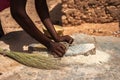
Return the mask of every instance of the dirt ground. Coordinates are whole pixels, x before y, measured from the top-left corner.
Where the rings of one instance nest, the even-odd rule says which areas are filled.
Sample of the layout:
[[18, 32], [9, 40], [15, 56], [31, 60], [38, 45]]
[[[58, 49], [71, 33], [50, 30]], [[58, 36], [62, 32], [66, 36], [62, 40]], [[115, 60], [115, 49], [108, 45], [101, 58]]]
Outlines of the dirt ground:
[[120, 34], [115, 32], [118, 31], [119, 31], [119, 23], [107, 23], [103, 24], [97, 23], [99, 24], [89, 23], [85, 23], [79, 26], [77, 26], [73, 27], [75, 26], [71, 27], [64, 27], [65, 33], [66, 34], [80, 33], [81, 33], [92, 35], [103, 36], [111, 36], [120, 37]]
[[[119, 22], [112, 22], [110, 23], [84, 23], [78, 26], [65, 26], [64, 29], [64, 34], [69, 34], [78, 33], [82, 33], [91, 35], [104, 36], [111, 36], [120, 37], [120, 31], [119, 33], [120, 27]], [[48, 4], [50, 8], [50, 12], [53, 23], [60, 22], [58, 24], [62, 23], [61, 22], [61, 18], [60, 17], [62, 16], [61, 7], [61, 1], [60, 0], [54, 1], [56, 0], [49, 0], [51, 1], [48, 0]], [[57, 2], [58, 2], [58, 4], [54, 4]], [[53, 7], [54, 5], [54, 9]]]
[[[103, 23], [105, 24], [97, 23], [84, 23], [78, 26], [67, 26], [63, 27], [64, 29], [64, 34], [82, 33], [91, 35], [106, 36], [111, 36], [120, 37], [120, 32], [116, 32], [120, 30], [119, 22], [112, 22], [110, 23]], [[15, 22], [15, 20], [11, 17], [9, 9], [8, 9], [4, 10], [4, 11], [0, 13], [1, 17], [1, 19], [4, 31], [6, 32], [4, 33], [8, 33], [14, 31], [21, 30], [20, 26]], [[61, 9], [61, 1], [59, 0], [47, 0], [49, 9], [50, 11], [51, 18], [54, 24], [61, 25], [62, 25], [61, 22], [62, 22], [61, 19], [62, 14]], [[31, 0], [28, 0], [27, 7], [26, 9], [28, 14], [38, 28], [42, 31], [42, 26], [44, 25], [42, 25], [40, 20], [37, 14], [33, 4], [35, 2]]]

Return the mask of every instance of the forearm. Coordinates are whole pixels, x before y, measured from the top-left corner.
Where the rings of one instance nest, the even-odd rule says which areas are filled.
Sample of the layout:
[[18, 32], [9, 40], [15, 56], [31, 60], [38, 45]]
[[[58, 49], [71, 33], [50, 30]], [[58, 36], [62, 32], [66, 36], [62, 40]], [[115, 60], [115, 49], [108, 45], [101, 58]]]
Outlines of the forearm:
[[0, 36], [1, 38], [4, 34], [4, 32], [2, 28], [1, 19], [0, 22]]
[[50, 19], [45, 19], [43, 23], [47, 29], [49, 33], [52, 37], [54, 41], [59, 42], [59, 39], [60, 37], [57, 33], [53, 25], [54, 24], [50, 24], [52, 23]]
[[25, 12], [24, 15], [19, 13], [12, 13], [12, 15], [17, 22], [28, 34], [41, 43], [47, 47], [49, 47], [49, 45], [51, 41], [49, 38], [48, 38], [43, 34], [41, 34], [43, 33], [39, 31], [32, 21], [27, 15]]
[[50, 19], [49, 12], [47, 5], [46, 0], [41, 0], [43, 1], [39, 0], [36, 0], [35, 5], [36, 5], [36, 9], [40, 18], [44, 25], [47, 29], [50, 34], [55, 41], [58, 41], [59, 37]]

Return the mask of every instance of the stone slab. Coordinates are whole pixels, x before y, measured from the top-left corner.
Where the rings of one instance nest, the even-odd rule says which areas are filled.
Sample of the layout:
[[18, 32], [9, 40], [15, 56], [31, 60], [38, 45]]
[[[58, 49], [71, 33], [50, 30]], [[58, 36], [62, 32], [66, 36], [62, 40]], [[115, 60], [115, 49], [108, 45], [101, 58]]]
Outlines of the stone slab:
[[88, 44], [77, 44], [73, 46], [70, 46], [66, 52], [65, 56], [71, 56], [82, 55], [86, 55], [87, 56], [91, 54], [96, 54], [96, 50], [95, 45], [91, 43], [86, 43]]
[[[76, 56], [76, 55], [84, 55], [87, 56], [91, 54], [95, 54], [96, 53], [96, 48], [95, 45], [91, 43], [86, 43], [86, 44], [76, 44], [76, 45], [71, 45], [70, 47], [69, 44], [66, 43], [61, 43], [66, 46], [67, 50], [66, 50], [65, 56]], [[43, 46], [42, 44], [31, 44], [29, 45], [28, 50], [29, 50], [29, 52], [34, 52], [34, 51], [37, 51], [37, 52], [42, 53], [45, 51], [47, 52], [47, 50], [45, 46]], [[69, 46], [69, 47], [68, 47]]]
[[[60, 70], [45, 70], [33, 68], [25, 66], [18, 64], [16, 65], [11, 59], [1, 56], [0, 57], [0, 71], [1, 75], [0, 76], [0, 80], [120, 80], [120, 58], [120, 38], [112, 37], [107, 37], [95, 36], [97, 42], [97, 46], [96, 55], [92, 55], [86, 56], [83, 55], [73, 56], [64, 57], [60, 60], [66, 64], [66, 67], [64, 67]], [[22, 47], [25, 45], [27, 45], [33, 43], [37, 43], [39, 42], [29, 41], [32, 39], [26, 36], [29, 36], [20, 32], [19, 31], [19, 35], [16, 31], [16, 33], [10, 37], [7, 35], [7, 38], [5, 37], [0, 40], [0, 47], [6, 49], [6, 48], [10, 48], [10, 50], [19, 51], [23, 51], [19, 49]], [[93, 36], [90, 36], [82, 34], [76, 34], [71, 36], [74, 38], [74, 45], [79, 44], [85, 44], [93, 42]], [[16, 66], [11, 66], [14, 65]], [[10, 75], [9, 73], [10, 71]]]

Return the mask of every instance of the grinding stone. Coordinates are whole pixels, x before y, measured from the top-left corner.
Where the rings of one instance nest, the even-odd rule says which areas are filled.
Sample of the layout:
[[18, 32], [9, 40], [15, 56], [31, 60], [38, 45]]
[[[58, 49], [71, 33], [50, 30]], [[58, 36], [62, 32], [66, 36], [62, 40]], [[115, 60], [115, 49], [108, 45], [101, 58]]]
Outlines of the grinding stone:
[[[95, 45], [91, 43], [83, 44], [78, 44], [69, 46], [69, 44], [63, 42], [61, 43], [65, 45], [67, 49], [65, 55], [66, 56], [70, 56], [83, 55], [87, 56], [91, 54], [92, 54], [92, 55], [96, 53], [96, 49]], [[40, 53], [46, 51], [47, 53], [47, 51], [46, 47], [41, 44], [33, 44], [29, 45], [29, 49], [28, 47], [29, 52], [39, 51], [38, 52]]]

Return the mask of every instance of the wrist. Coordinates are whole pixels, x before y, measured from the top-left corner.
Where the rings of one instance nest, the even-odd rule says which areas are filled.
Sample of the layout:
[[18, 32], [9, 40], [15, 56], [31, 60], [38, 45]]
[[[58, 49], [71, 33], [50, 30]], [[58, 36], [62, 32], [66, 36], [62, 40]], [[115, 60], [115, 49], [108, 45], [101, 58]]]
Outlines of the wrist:
[[51, 46], [52, 45], [55, 43], [53, 41], [49, 41], [45, 46], [49, 49]]
[[56, 42], [61, 42], [61, 36], [57, 36], [54, 40]]

